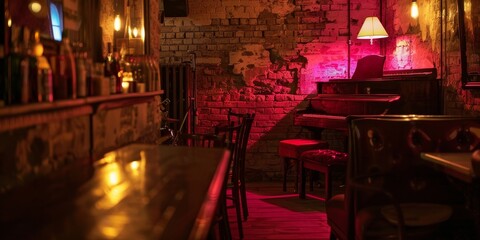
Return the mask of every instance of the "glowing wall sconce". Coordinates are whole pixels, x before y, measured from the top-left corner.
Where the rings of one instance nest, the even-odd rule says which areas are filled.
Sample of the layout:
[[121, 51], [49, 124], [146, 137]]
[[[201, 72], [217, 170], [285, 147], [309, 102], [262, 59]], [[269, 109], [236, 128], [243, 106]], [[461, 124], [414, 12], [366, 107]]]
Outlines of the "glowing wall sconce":
[[415, 19], [418, 18], [419, 14], [418, 3], [417, 5], [417, 0], [412, 0], [411, 11], [411, 17]]
[[378, 18], [379, 17], [367, 17], [364, 22], [358, 34], [357, 39], [370, 39], [370, 44], [374, 45], [373, 44], [373, 39], [387, 38], [388, 34]]
[[28, 1], [28, 8], [33, 15], [40, 17], [47, 17], [48, 15], [48, 5], [46, 1], [47, 0], [32, 0]]
[[34, 13], [38, 13], [40, 12], [42, 8], [42, 4], [40, 2], [36, 1], [31, 1], [28, 5], [29, 9]]
[[115, 17], [114, 22], [114, 30], [118, 32], [119, 30], [120, 32], [121, 26], [121, 20], [120, 15], [117, 14]]
[[132, 34], [134, 38], [137, 38], [139, 33], [138, 28], [136, 27], [134, 27], [132, 31]]

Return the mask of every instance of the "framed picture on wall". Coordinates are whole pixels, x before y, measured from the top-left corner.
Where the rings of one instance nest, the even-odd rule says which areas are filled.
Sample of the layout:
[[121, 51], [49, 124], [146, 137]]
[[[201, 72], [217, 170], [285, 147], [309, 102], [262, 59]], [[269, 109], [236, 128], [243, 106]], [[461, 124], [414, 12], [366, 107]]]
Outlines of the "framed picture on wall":
[[461, 54], [462, 84], [464, 88], [480, 88], [480, 2], [477, 0], [457, 0], [458, 7], [459, 25], [460, 50]]

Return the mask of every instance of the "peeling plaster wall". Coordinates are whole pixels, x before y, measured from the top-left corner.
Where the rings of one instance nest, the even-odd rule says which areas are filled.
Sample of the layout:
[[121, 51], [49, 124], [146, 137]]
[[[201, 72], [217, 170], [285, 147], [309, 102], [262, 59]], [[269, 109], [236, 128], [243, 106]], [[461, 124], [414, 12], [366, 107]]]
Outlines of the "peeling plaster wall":
[[[236, 0], [225, 1], [209, 0], [189, 0], [189, 16], [182, 18], [165, 18], [160, 30], [160, 63], [178, 63], [193, 60], [188, 51], [196, 52], [198, 95], [197, 99], [198, 115], [197, 132], [209, 132], [218, 122], [226, 119], [227, 108], [232, 108], [237, 112], [256, 112], [256, 117], [250, 138], [247, 160], [247, 169], [250, 179], [272, 179], [281, 177], [281, 163], [277, 153], [279, 140], [294, 137], [310, 137], [310, 133], [292, 125], [294, 110], [306, 107], [305, 98], [316, 93], [316, 82], [336, 78], [347, 78], [349, 68], [352, 75], [358, 59], [370, 54], [386, 54], [385, 69], [403, 69], [437, 67], [440, 78], [447, 79], [448, 85], [459, 84], [459, 61], [458, 44], [455, 39], [456, 22], [452, 13], [455, 1], [450, 0], [444, 18], [446, 32], [442, 38], [440, 2], [431, 0], [419, 1], [420, 17], [414, 21], [409, 14], [411, 0], [386, 1], [380, 0], [351, 0], [351, 13], [350, 24], [351, 38], [350, 51], [351, 63], [348, 67], [348, 11], [347, 0], [262, 0], [258, 1]], [[372, 46], [367, 40], [357, 40], [356, 36], [366, 16], [379, 16], [390, 36], [383, 40], [375, 40]], [[333, 149], [345, 150], [339, 135], [330, 131], [325, 131], [322, 137], [329, 140]], [[459, 109], [463, 92], [454, 90], [450, 98], [459, 98], [452, 105], [447, 104], [452, 113]], [[449, 53], [441, 56], [441, 52]]]

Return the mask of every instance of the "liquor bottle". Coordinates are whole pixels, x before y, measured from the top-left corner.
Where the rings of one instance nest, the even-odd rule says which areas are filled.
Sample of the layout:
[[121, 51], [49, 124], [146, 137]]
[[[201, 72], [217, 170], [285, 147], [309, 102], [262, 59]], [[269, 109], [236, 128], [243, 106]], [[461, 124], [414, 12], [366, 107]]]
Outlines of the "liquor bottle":
[[[28, 75], [28, 88], [25, 90], [28, 95], [28, 102], [31, 103], [39, 102], [38, 94], [39, 90], [38, 82], [40, 75], [40, 70], [38, 66], [37, 56], [35, 52], [35, 45], [37, 44], [37, 40], [35, 34], [30, 34], [30, 30], [25, 29], [24, 34], [24, 49], [27, 54], [28, 58], [28, 68], [29, 66]], [[39, 42], [39, 35], [38, 40]], [[42, 53], [43, 55], [43, 48]]]
[[94, 86], [93, 82], [94, 68], [93, 60], [92, 58], [88, 56], [87, 52], [85, 52], [85, 62], [86, 76], [86, 80], [87, 96], [94, 96]]
[[110, 77], [111, 75], [111, 63], [113, 55], [112, 50], [112, 45], [109, 41], [107, 44], [107, 52], [104, 58], [104, 76], [106, 77]]
[[77, 53], [76, 62], [77, 83], [77, 97], [86, 97], [87, 95], [87, 71], [85, 63], [86, 61], [86, 57], [85, 54], [87, 53], [82, 51]]
[[113, 58], [112, 45], [109, 41], [109, 43], [107, 43], [107, 52], [104, 59], [104, 75], [108, 80], [109, 92], [110, 94], [114, 94], [116, 91], [115, 84], [116, 80], [113, 76], [112, 78], [112, 70], [113, 72], [112, 66]]
[[63, 54], [66, 58], [65, 59], [67, 64], [66, 69], [67, 76], [68, 96], [69, 99], [76, 99], [77, 95], [77, 89], [76, 91], [77, 83], [76, 64], [73, 52], [71, 46], [70, 39], [68, 34], [66, 31], [62, 32], [62, 43], [60, 46], [61, 53], [63, 48]]
[[43, 46], [40, 40], [40, 36], [39, 31], [35, 31], [33, 35], [33, 43], [31, 46], [31, 54], [36, 58], [35, 65], [36, 69], [32, 69], [32, 70], [36, 76], [33, 79], [36, 86], [36, 90], [31, 92], [35, 100], [33, 101], [42, 102], [52, 102], [53, 100], [52, 71], [49, 63], [47, 59], [43, 54], [44, 50]]
[[24, 104], [29, 103], [31, 95], [30, 92], [31, 85], [30, 80], [30, 68], [31, 56], [28, 55], [29, 46], [30, 30], [25, 26], [21, 28], [20, 39], [20, 49], [21, 55], [20, 68], [20, 72], [21, 76], [20, 81], [21, 103]]
[[135, 65], [136, 79], [135, 77], [136, 85], [137, 89], [136, 87], [137, 92], [144, 93], [146, 90], [145, 73], [142, 59], [140, 58], [142, 57], [136, 56], [134, 62], [135, 60]]
[[120, 54], [119, 62], [120, 70], [119, 74], [121, 77], [121, 87], [122, 93], [127, 93], [131, 91], [129, 91], [131, 79], [129, 64], [126, 59], [124, 48], [121, 48], [119, 52]]
[[5, 91], [5, 104], [8, 105], [16, 104], [20, 104], [22, 99], [22, 81], [21, 62], [23, 58], [20, 48], [20, 37], [21, 29], [15, 25], [11, 25], [11, 32], [9, 41], [10, 49], [8, 54], [6, 57], [6, 68]]
[[59, 50], [58, 59], [58, 76], [57, 83], [55, 89], [59, 99], [76, 99], [77, 93], [76, 86], [77, 88], [77, 76], [76, 71], [75, 60], [70, 41], [69, 36], [65, 30], [62, 34], [62, 39]]
[[118, 52], [114, 49], [110, 68], [111, 72], [112, 86], [112, 92], [113, 94], [118, 93], [116, 94], [122, 93], [122, 85], [121, 87], [122, 81], [122, 73], [120, 65]]

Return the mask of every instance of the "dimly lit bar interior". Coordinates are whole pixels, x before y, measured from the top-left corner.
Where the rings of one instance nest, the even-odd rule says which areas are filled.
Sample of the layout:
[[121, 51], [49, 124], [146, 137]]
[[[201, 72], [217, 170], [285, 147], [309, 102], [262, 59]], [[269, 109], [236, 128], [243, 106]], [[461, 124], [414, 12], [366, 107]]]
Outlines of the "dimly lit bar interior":
[[2, 0], [0, 49], [0, 239], [163, 239], [168, 240], [234, 239], [425, 240], [480, 240], [480, 0]]

